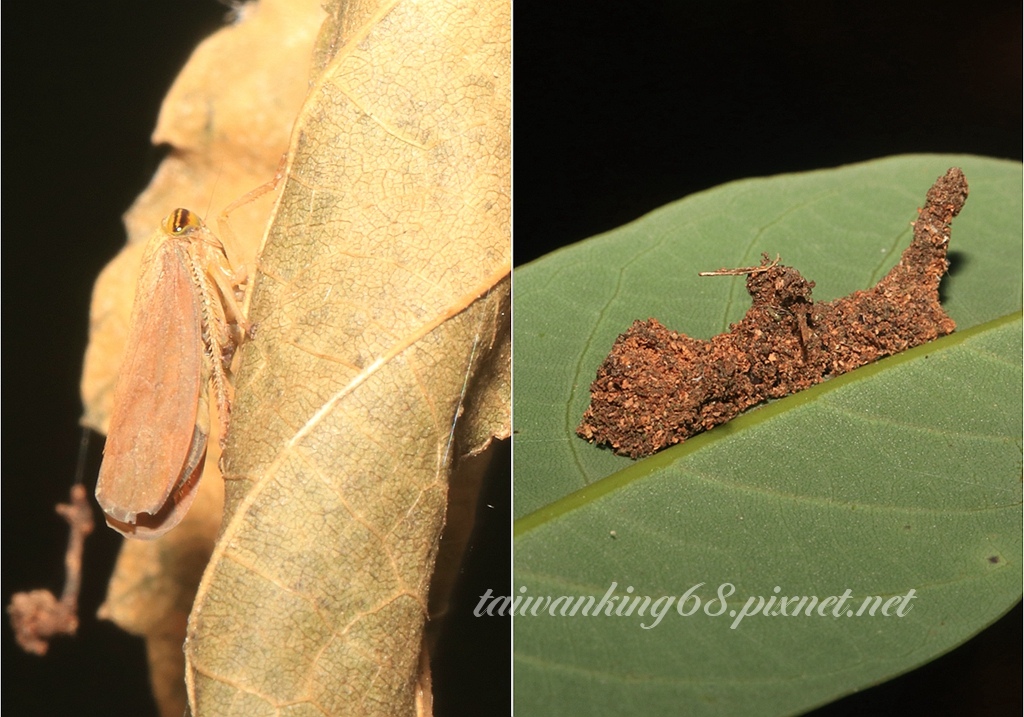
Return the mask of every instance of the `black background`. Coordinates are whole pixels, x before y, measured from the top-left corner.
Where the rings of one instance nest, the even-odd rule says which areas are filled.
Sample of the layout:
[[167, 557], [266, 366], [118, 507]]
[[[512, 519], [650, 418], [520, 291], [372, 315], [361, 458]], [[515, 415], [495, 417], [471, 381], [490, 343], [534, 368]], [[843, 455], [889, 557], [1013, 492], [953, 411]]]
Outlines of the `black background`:
[[[732, 179], [831, 166], [903, 152], [967, 152], [1021, 160], [1021, 3], [980, 2], [969, 8], [950, 2], [717, 2], [519, 2], [514, 12], [514, 218], [516, 263], [629, 221], [664, 203]], [[3, 313], [4, 476], [2, 492], [3, 601], [15, 590], [61, 587], [66, 532], [51, 506], [66, 499], [79, 441], [78, 380], [86, 337], [88, 299], [96, 274], [124, 243], [120, 215], [146, 183], [161, 155], [148, 142], [161, 98], [197, 41], [220, 25], [226, 8], [209, 0], [109, 0], [60, 6], [37, 4], [5, 8], [3, 147], [4, 172]], [[58, 640], [44, 660], [19, 654], [4, 625], [2, 705], [21, 715], [151, 714], [142, 643], [91, 617], [102, 597], [120, 538], [105, 529], [89, 538], [79, 638]], [[1019, 714], [1021, 710], [1021, 612], [1017, 610], [954, 652], [913, 673], [821, 709], [821, 714]], [[442, 653], [456, 662], [435, 674], [439, 714], [503, 713], [509, 698], [508, 624], [500, 619], [468, 618], [458, 621]], [[466, 570], [477, 582], [463, 587], [463, 617], [483, 588], [508, 585], [508, 486], [494, 485], [485, 500], [489, 532], [476, 540]], [[101, 448], [96, 438], [85, 481], [94, 482]]]
[[759, 2], [748, 0], [690, 3], [667, 0], [550, 3], [522, 0], [515, 4], [514, 45], [514, 251], [517, 265], [555, 248], [616, 227], [670, 201], [733, 179], [822, 168], [907, 152], [963, 152], [1021, 160], [1021, 9], [1018, 1], [961, 3], [944, 0]]

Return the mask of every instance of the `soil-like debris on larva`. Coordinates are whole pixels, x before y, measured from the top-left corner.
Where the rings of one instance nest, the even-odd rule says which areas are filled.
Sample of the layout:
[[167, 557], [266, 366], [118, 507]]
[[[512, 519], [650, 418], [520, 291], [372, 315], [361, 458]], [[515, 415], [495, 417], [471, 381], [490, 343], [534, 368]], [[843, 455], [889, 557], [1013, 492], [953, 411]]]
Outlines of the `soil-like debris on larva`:
[[961, 210], [969, 192], [966, 180], [960, 168], [951, 168], [931, 187], [914, 226], [912, 242], [894, 268], [876, 286], [830, 302], [813, 302], [810, 294], [815, 282], [806, 280], [795, 268], [784, 266], [764, 255], [760, 266], [707, 273], [712, 274], [747, 274], [746, 286], [753, 303], [742, 320], [706, 342], [667, 329], [655, 319], [638, 320], [616, 340], [591, 386], [591, 401], [576, 432], [581, 438], [610, 447], [615, 453], [635, 458], [647, 456], [727, 421], [748, 408], [769, 399], [782, 397], [882, 358], [953, 332], [956, 325], [939, 304], [938, 286], [949, 265], [946, 258], [951, 221]]

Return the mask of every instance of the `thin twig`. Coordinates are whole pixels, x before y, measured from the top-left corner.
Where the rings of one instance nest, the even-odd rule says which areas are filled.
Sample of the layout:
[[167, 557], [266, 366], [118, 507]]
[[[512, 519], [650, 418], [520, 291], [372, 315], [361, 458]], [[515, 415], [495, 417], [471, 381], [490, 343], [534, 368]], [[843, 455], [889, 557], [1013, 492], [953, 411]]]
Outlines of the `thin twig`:
[[81, 580], [82, 556], [85, 538], [94, 529], [94, 521], [84, 485], [77, 483], [71, 487], [70, 504], [58, 504], [55, 509], [68, 523], [71, 529], [65, 558], [66, 578], [64, 589], [59, 602], [49, 590], [38, 590], [14, 594], [7, 609], [18, 644], [27, 652], [42, 656], [47, 652], [51, 638], [59, 634], [74, 635], [78, 626], [77, 603]]
[[721, 269], [713, 271], [698, 272], [698, 276], [727, 276], [746, 275], [760, 273], [768, 270], [778, 265], [781, 257], [778, 254], [773, 262], [753, 267], [749, 267], [729, 269]]

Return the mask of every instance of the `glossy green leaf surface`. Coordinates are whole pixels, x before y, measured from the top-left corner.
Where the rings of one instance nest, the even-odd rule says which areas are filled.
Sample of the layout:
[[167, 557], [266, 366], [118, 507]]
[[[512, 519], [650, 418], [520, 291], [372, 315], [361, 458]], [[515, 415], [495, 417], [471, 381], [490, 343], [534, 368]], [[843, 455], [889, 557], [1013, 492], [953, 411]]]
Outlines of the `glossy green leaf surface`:
[[[740, 181], [686, 198], [614, 231], [558, 251], [518, 270], [514, 278], [514, 400], [515, 588], [515, 690], [517, 714], [793, 714], [911, 669], [951, 649], [999, 617], [1020, 599], [1022, 575], [1021, 165], [969, 156], [914, 155], [896, 157], [824, 171]], [[933, 181], [951, 165], [965, 170], [971, 194], [951, 233], [951, 272], [941, 284], [942, 303], [959, 326], [954, 334], [759, 408], [654, 457], [634, 463], [574, 436], [596, 370], [616, 338], [635, 319], [656, 318], [669, 328], [703, 339], [726, 330], [750, 305], [741, 277], [697, 277], [698, 270], [754, 265], [765, 251], [816, 281], [815, 300], [828, 300], [872, 285], [892, 267], [912, 238], [910, 224]], [[581, 595], [599, 601], [608, 593], [615, 599], [600, 615], [565, 615]], [[793, 598], [774, 616], [743, 615], [759, 605], [758, 599]], [[846, 595], [843, 604], [809, 602]]]

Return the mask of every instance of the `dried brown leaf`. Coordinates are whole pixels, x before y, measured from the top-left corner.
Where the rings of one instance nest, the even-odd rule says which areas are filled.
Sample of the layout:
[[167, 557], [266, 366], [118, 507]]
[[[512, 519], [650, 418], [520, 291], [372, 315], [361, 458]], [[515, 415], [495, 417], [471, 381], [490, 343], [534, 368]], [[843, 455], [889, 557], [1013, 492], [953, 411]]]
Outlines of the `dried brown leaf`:
[[225, 465], [226, 505], [224, 525], [190, 618], [187, 654], [190, 704], [194, 714], [272, 714], [287, 706], [293, 714], [412, 714], [430, 577], [444, 515], [449, 474], [459, 458], [485, 448], [489, 436], [508, 434], [507, 302], [510, 255], [510, 9], [505, 3], [431, 2], [384, 5], [340, 42], [296, 123], [284, 187], [260, 260], [250, 318], [258, 326], [256, 339], [244, 347]]
[[[260, 261], [250, 318], [259, 325], [256, 340], [244, 348], [229, 448], [228, 510], [221, 538], [195, 604], [188, 648], [194, 714], [257, 713], [288, 702], [299, 711], [408, 713], [414, 709], [422, 629], [449, 478], [479, 471], [479, 463], [467, 459], [509, 433], [510, 21], [508, 6], [433, 2], [422, 5], [355, 3], [333, 5], [316, 41], [312, 76], [324, 69], [296, 123], [282, 194]], [[274, 4], [266, 2], [198, 49], [165, 103], [155, 140], [172, 143], [171, 155], [126, 218], [131, 243], [96, 284], [90, 349], [83, 381], [87, 424], [104, 427], [137, 272], [139, 242], [174, 205], [221, 206], [270, 178], [285, 147], [286, 107], [255, 117], [251, 99], [268, 97], [267, 85], [296, 102], [307, 90], [313, 23], [291, 32]], [[102, 614], [146, 636], [156, 691], [165, 715], [178, 710], [182, 620], [220, 515], [215, 494], [203, 511], [201, 495], [185, 523], [162, 540], [125, 549]], [[257, 203], [232, 214], [237, 262], [253, 263], [263, 208]], [[232, 71], [240, 56], [257, 70], [254, 77]], [[215, 493], [219, 483], [207, 474], [202, 493]], [[245, 29], [260, 22], [262, 41]]]
[[[227, 520], [196, 604], [188, 648], [194, 713], [249, 713], [285, 703], [331, 712], [413, 712], [430, 575], [444, 514], [448, 477], [495, 436], [508, 436], [508, 350], [510, 31], [507, 5], [433, 4], [349, 4], [321, 29], [314, 61], [325, 69], [297, 123], [283, 191], [260, 263], [251, 317], [259, 326], [257, 338], [244, 352], [230, 446]], [[254, 113], [251, 99], [304, 94], [312, 32], [289, 32], [271, 4], [263, 3], [243, 21], [202, 45], [168, 97], [154, 139], [171, 143], [174, 151], [126, 219], [133, 242], [98, 281], [92, 321], [93, 337], [83, 381], [88, 425], [104, 426], [138, 266], [138, 242], [172, 206], [208, 203], [219, 206], [271, 177], [284, 146], [279, 129], [292, 126], [287, 111]], [[146, 635], [162, 712], [172, 713], [180, 703], [174, 654], [194, 585], [219, 519], [216, 495], [162, 541], [132, 545], [122, 556], [102, 614]], [[255, 205], [233, 215], [238, 261], [252, 262], [261, 208]], [[274, 53], [298, 35], [307, 40], [304, 63]], [[234, 73], [236, 53], [273, 77]], [[264, 90], [285, 75], [297, 92]], [[216, 493], [217, 482], [206, 476], [203, 492]]]

